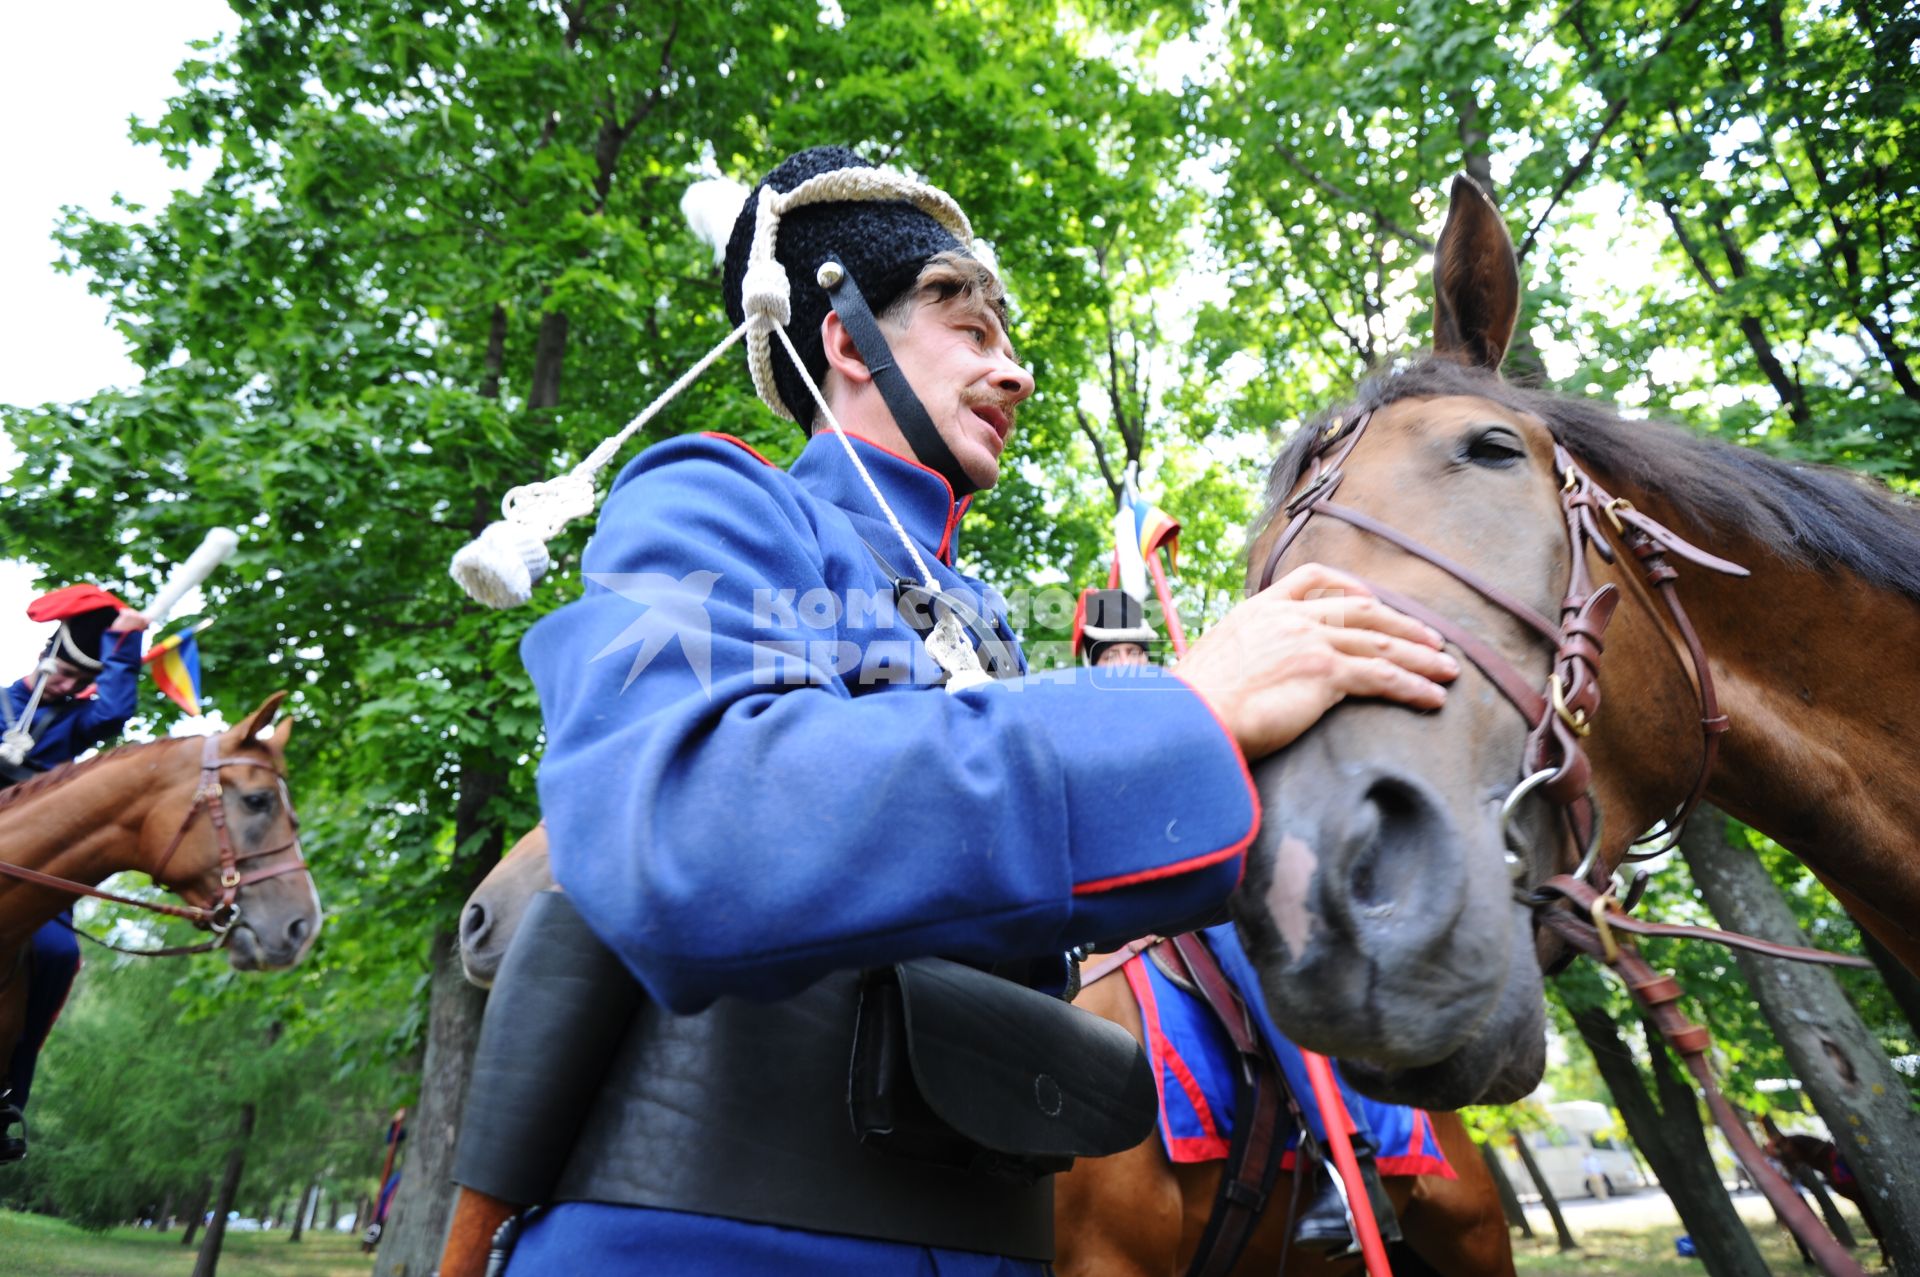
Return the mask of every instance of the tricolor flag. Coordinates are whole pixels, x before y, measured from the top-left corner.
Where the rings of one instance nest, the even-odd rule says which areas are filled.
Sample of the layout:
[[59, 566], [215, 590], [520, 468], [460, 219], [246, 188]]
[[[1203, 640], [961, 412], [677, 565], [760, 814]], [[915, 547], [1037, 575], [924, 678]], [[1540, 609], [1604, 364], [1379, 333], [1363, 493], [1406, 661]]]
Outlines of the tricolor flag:
[[200, 668], [196, 636], [214, 622], [208, 618], [155, 644], [143, 659], [150, 668], [159, 690], [191, 715], [199, 715]]
[[1163, 544], [1167, 549], [1169, 570], [1177, 571], [1177, 553], [1180, 524], [1164, 511], [1144, 498], [1135, 496], [1131, 503], [1141, 556], [1148, 560]]

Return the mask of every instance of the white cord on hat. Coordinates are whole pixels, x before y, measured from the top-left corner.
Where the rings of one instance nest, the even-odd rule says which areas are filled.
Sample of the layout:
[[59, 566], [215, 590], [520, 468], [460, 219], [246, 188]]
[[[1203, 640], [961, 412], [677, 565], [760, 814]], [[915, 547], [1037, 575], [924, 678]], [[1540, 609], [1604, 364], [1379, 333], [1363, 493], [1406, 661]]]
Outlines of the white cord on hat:
[[[759, 287], [771, 287], [771, 278], [756, 279], [756, 273], [779, 275], [783, 308], [786, 302], [785, 271], [774, 257], [780, 220], [787, 212], [814, 204], [861, 201], [896, 200], [912, 203], [947, 229], [963, 245], [974, 244], [970, 223], [955, 201], [943, 191], [889, 169], [866, 167], [836, 169], [813, 177], [784, 193], [763, 185], [755, 212], [755, 227], [742, 296], [751, 299]], [[774, 378], [771, 344], [766, 331], [757, 330], [748, 337], [749, 364], [757, 394], [779, 417], [795, 421], [792, 409], [783, 402]], [[790, 316], [783, 311], [778, 322], [783, 328]], [[805, 375], [804, 364], [795, 356], [793, 363]]]

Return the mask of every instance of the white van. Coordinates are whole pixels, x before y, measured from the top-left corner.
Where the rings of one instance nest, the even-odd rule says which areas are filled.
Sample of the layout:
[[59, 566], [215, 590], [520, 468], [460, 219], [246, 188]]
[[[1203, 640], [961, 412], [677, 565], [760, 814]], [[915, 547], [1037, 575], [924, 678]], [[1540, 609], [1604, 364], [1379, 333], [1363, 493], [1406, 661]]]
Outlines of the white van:
[[[1590, 1101], [1571, 1101], [1546, 1106], [1552, 1125], [1523, 1135], [1551, 1191], [1558, 1198], [1605, 1197], [1646, 1187], [1650, 1182], [1626, 1140], [1624, 1129], [1605, 1105]], [[1500, 1148], [1502, 1163], [1517, 1192], [1526, 1197], [1538, 1195], [1531, 1177], [1512, 1147]]]

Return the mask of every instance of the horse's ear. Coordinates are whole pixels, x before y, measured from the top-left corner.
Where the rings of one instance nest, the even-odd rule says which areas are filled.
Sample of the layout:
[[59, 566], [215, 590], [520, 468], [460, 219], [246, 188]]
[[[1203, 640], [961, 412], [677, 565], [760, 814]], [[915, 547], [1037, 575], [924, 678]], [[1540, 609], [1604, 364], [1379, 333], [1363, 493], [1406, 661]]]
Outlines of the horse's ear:
[[294, 722], [294, 718], [290, 716], [279, 721], [276, 727], [263, 737], [262, 741], [278, 759], [284, 756], [285, 749], [289, 740]]
[[288, 694], [284, 690], [272, 694], [244, 720], [237, 726], [229, 729], [225, 735], [230, 742], [235, 745], [253, 741], [260, 731], [273, 722], [281, 704]]
[[1520, 309], [1520, 280], [1511, 237], [1495, 205], [1478, 184], [1462, 173], [1453, 179], [1448, 215], [1434, 253], [1435, 301], [1434, 352], [1494, 372], [1499, 368], [1518, 321]]

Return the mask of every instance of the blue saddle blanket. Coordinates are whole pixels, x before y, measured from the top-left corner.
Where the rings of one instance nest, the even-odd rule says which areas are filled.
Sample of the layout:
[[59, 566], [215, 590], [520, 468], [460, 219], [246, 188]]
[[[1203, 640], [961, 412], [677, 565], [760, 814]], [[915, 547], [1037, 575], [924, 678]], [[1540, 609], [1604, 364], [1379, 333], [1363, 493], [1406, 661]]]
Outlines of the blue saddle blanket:
[[[1141, 954], [1124, 965], [1123, 972], [1140, 1009], [1159, 1098], [1159, 1127], [1170, 1161], [1184, 1163], [1223, 1159], [1228, 1155], [1234, 1115], [1233, 1049], [1228, 1035], [1204, 1001], [1175, 985], [1151, 960]], [[1381, 1174], [1456, 1177], [1436, 1139], [1430, 1116], [1425, 1111], [1371, 1100], [1351, 1090], [1342, 1080], [1342, 1097], [1355, 1121], [1373, 1134]], [[1235, 943], [1231, 936], [1216, 937], [1211, 930], [1205, 935], [1242, 998], [1261, 996], [1248, 988], [1237, 954], [1220, 954], [1220, 947]], [[1298, 1050], [1262, 1014], [1254, 1017], [1276, 1052]], [[1283, 1168], [1292, 1169], [1298, 1132], [1289, 1133]], [[1315, 1104], [1311, 1093], [1295, 1096], [1304, 1110]]]

